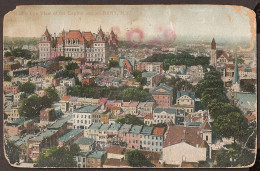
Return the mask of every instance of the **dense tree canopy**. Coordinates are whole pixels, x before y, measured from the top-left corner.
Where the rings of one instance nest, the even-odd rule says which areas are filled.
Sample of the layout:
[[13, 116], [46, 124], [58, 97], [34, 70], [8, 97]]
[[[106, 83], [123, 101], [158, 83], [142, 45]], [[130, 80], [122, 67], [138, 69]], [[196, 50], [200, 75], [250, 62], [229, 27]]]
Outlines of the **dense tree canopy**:
[[32, 94], [33, 94], [36, 88], [35, 84], [30, 82], [25, 82], [27, 83], [21, 84], [19, 86], [19, 91], [21, 92], [25, 92], [27, 95]]
[[32, 55], [31, 51], [25, 49], [19, 48], [15, 48], [17, 49], [14, 49], [9, 52], [7, 52], [5, 53], [5, 57], [13, 56], [16, 57], [22, 57], [26, 59], [31, 59]]
[[18, 110], [20, 117], [25, 117], [32, 118], [36, 117], [40, 115], [40, 110], [44, 107], [46, 106], [43, 106], [47, 104], [47, 103], [42, 101], [42, 98], [37, 95], [33, 95], [29, 97], [30, 98], [24, 99], [22, 100], [22, 104], [19, 108]]
[[143, 77], [142, 76], [142, 72], [138, 70], [134, 70], [131, 74], [132, 74], [138, 83], [139, 81], [141, 85], [146, 85], [147, 82], [147, 78]]
[[59, 100], [59, 96], [56, 89], [53, 87], [49, 87], [44, 90], [48, 98], [50, 99], [51, 103], [52, 103]]
[[8, 71], [4, 71], [4, 81], [11, 81], [12, 77], [8, 75]]
[[235, 143], [235, 140], [239, 140], [245, 136], [248, 126], [247, 119], [242, 115], [238, 112], [232, 112], [227, 115], [221, 115], [217, 117], [214, 121], [215, 130], [217, 134], [223, 137], [229, 138], [233, 137]]
[[126, 117], [118, 118], [116, 121], [116, 123], [126, 124], [139, 125], [144, 125], [144, 123], [138, 118], [134, 115], [127, 114], [127, 115], [124, 116]]
[[17, 162], [19, 162], [19, 156], [20, 150], [15, 144], [13, 141], [8, 141], [7, 139], [7, 143], [5, 145], [5, 149], [6, 155], [9, 160], [10, 163], [13, 164]]
[[41, 153], [35, 165], [37, 167], [76, 167], [76, 162], [73, 157], [77, 155], [79, 155], [80, 149], [77, 144], [73, 144], [69, 146], [71, 147], [64, 147], [66, 146], [58, 147], [52, 147], [48, 150]]
[[110, 69], [110, 68], [119, 66], [119, 62], [115, 60], [109, 60], [108, 65], [108, 69]]
[[68, 95], [75, 96], [91, 98], [95, 98], [106, 97], [112, 100], [114, 99], [118, 99], [126, 101], [131, 101], [129, 100], [138, 101], [145, 101], [150, 100], [152, 99], [151, 95], [147, 89], [144, 89], [140, 87], [137, 88], [133, 87], [118, 87], [120, 88], [112, 87], [92, 86], [93, 85], [86, 86], [76, 85], [76, 86], [68, 88]]
[[168, 70], [170, 65], [182, 65], [191, 66], [200, 65], [205, 66], [209, 65], [209, 58], [203, 56], [195, 57], [187, 52], [181, 52], [183, 53], [173, 54], [154, 54], [150, 57], [147, 58], [142, 61], [147, 62], [163, 62], [163, 68], [164, 70]]
[[126, 157], [128, 164], [133, 167], [153, 167], [153, 164], [147, 159], [146, 158], [142, 153], [137, 150], [135, 150], [127, 152]]
[[255, 86], [252, 84], [245, 82], [242, 86], [241, 84], [241, 89], [243, 92], [247, 92], [254, 93], [255, 91]]

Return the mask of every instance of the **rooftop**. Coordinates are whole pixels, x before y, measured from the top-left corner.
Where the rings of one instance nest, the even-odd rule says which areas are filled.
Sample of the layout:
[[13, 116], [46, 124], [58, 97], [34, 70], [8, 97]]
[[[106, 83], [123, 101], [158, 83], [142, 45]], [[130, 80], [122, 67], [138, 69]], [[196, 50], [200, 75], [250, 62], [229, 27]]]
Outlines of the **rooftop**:
[[146, 134], [151, 135], [153, 130], [153, 127], [144, 126], [142, 130], [141, 129], [141, 134]]
[[112, 130], [115, 131], [113, 130], [117, 131], [121, 128], [122, 124], [111, 124], [110, 128], [108, 129], [110, 130]]
[[56, 122], [47, 128], [48, 129], [59, 129], [61, 127], [71, 119], [72, 119], [72, 115], [70, 115], [66, 117], [56, 121]]
[[130, 133], [132, 133], [139, 134], [141, 131], [143, 126], [133, 125], [132, 129], [131, 127]]
[[84, 131], [85, 130], [79, 129], [72, 129], [70, 130], [66, 133], [61, 136], [58, 140], [60, 142], [66, 143], [67, 142], [71, 139], [73, 138]]
[[76, 141], [76, 144], [81, 145], [92, 145], [95, 141], [95, 140], [91, 138], [82, 137], [80, 138]]
[[110, 126], [109, 124], [102, 124], [102, 126], [98, 129], [101, 130], [108, 130]]
[[158, 113], [165, 112], [169, 114], [174, 114], [178, 111], [174, 108], [155, 108], [154, 113]]
[[94, 151], [90, 153], [87, 157], [88, 158], [96, 158], [101, 159], [106, 153], [106, 151]]
[[42, 132], [38, 135], [37, 136], [30, 139], [30, 140], [35, 141], [42, 141], [44, 139], [53, 135], [57, 132], [59, 131], [57, 130], [47, 130], [43, 132]]
[[97, 106], [84, 106], [79, 108], [75, 110], [74, 109], [74, 113], [91, 113], [99, 109], [101, 107], [99, 106], [95, 105]]
[[127, 124], [123, 124], [123, 126], [121, 127], [119, 131], [124, 133], [129, 132], [132, 126], [133, 125]]
[[165, 128], [157, 127], [155, 127], [152, 134], [155, 135], [163, 135], [164, 133]]
[[151, 94], [166, 94], [164, 95], [168, 94], [166, 95], [172, 95], [172, 92], [173, 88], [168, 86], [168, 85], [161, 83], [160, 85], [154, 88], [151, 92]]
[[101, 123], [92, 123], [89, 127], [88, 129], [96, 129], [96, 130], [100, 128], [102, 125]]

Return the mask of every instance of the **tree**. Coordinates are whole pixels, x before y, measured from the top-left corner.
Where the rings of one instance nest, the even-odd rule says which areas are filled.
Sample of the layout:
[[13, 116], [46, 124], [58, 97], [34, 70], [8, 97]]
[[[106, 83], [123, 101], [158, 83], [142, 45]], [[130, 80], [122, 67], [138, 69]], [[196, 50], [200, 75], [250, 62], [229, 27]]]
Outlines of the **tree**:
[[231, 166], [230, 157], [228, 153], [224, 151], [225, 152], [219, 152], [216, 154], [216, 158], [217, 166], [220, 167], [229, 167]]
[[56, 89], [53, 87], [49, 87], [44, 90], [47, 96], [51, 101], [51, 103], [52, 103], [59, 100], [59, 96]]
[[115, 60], [109, 60], [108, 65], [108, 69], [112, 68], [113, 67], [119, 66], [119, 62]]
[[11, 81], [12, 77], [8, 75], [8, 71], [4, 71], [4, 81]]
[[199, 161], [198, 167], [210, 167], [209, 163], [206, 161]]
[[223, 90], [221, 90], [217, 88], [206, 88], [203, 92], [201, 96], [201, 101], [204, 108], [208, 108], [209, 105], [212, 104], [213, 101], [222, 102], [228, 103], [227, 102], [229, 101], [227, 97], [222, 91]]
[[25, 117], [32, 118], [36, 117], [40, 115], [40, 111], [43, 107], [42, 100], [38, 95], [33, 95], [28, 98], [23, 100], [22, 101], [22, 105], [20, 106], [18, 110], [20, 117]]
[[127, 114], [126, 116], [125, 114], [125, 117], [120, 118], [116, 120], [116, 123], [126, 124], [139, 125], [144, 125], [144, 123], [138, 118], [134, 115]]
[[18, 85], [20, 86], [18, 87], [20, 92], [25, 92], [27, 95], [32, 94], [33, 94], [36, 88], [35, 84], [30, 82], [27, 82], [23, 84]]
[[209, 113], [211, 117], [212, 118], [214, 119], [221, 115], [224, 115], [225, 116], [232, 112], [239, 112], [239, 113], [241, 112], [240, 109], [232, 105], [232, 104], [221, 101], [217, 101], [217, 99], [215, 99], [211, 101], [212, 102], [208, 104]]
[[223, 115], [219, 116], [215, 119], [213, 123], [215, 128], [216, 133], [222, 137], [230, 138], [233, 137], [234, 139], [234, 144], [238, 138], [239, 139], [240, 139], [245, 136], [246, 131], [248, 127], [248, 124], [246, 119], [244, 116], [237, 112], [232, 112], [227, 115]]
[[66, 68], [65, 66], [66, 70], [70, 70], [74, 71], [74, 70], [79, 68], [78, 64], [73, 62], [71, 64], [70, 62], [67, 66], [66, 64]]
[[126, 157], [128, 165], [129, 165], [133, 167], [153, 167], [154, 165], [147, 159], [146, 158], [144, 155], [137, 150], [133, 150], [135, 151], [131, 151], [127, 152]]
[[19, 162], [19, 157], [20, 149], [16, 146], [14, 142], [12, 141], [7, 140], [7, 143], [5, 145], [5, 152], [10, 163], [13, 164], [17, 162]]
[[52, 147], [48, 150], [41, 153], [35, 165], [37, 167], [76, 167], [76, 162], [73, 157], [79, 155], [80, 150], [79, 149], [78, 145], [74, 144], [73, 144], [69, 146], [71, 147], [64, 147], [66, 146], [58, 147]]

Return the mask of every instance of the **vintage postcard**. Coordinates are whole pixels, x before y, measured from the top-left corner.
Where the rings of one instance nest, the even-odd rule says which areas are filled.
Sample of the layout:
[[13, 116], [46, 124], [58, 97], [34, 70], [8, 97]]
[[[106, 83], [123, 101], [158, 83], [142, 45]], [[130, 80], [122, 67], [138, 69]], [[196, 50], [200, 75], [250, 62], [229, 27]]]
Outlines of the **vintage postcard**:
[[19, 6], [5, 15], [4, 19], [3, 90], [4, 140], [5, 156], [11, 165], [17, 167], [107, 168], [154, 167], [158, 168], [193, 167], [249, 167], [254, 164], [256, 155], [257, 103], [256, 17], [254, 11], [241, 6], [211, 5], [137, 5], [133, 6], [121, 5], [109, 6], [103, 5], [85, 6], [34, 5], [36, 6]]

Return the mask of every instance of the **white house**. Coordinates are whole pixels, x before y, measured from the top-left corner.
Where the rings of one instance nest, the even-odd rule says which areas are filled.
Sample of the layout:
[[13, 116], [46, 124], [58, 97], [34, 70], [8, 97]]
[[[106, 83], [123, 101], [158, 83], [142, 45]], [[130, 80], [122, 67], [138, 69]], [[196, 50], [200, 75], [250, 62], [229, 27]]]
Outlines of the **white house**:
[[75, 86], [75, 78], [65, 78], [61, 80], [60, 83], [61, 86], [71, 87]]
[[170, 125], [168, 131], [166, 134], [166, 138], [164, 143], [163, 148], [162, 162], [166, 164], [172, 165], [176, 165], [181, 166], [182, 162], [193, 162], [206, 161], [209, 154], [208, 146], [207, 141], [203, 140], [202, 135], [200, 131], [200, 127], [187, 127], [179, 125]]

